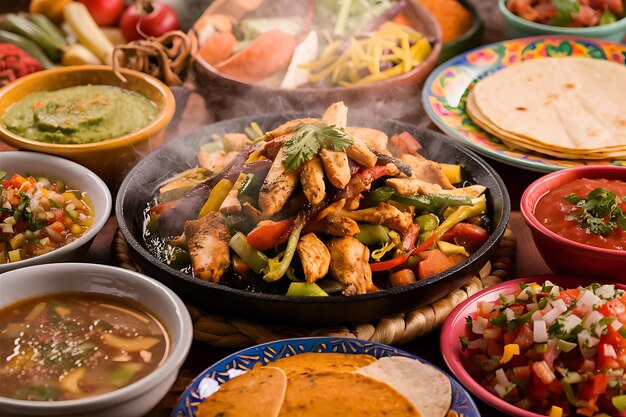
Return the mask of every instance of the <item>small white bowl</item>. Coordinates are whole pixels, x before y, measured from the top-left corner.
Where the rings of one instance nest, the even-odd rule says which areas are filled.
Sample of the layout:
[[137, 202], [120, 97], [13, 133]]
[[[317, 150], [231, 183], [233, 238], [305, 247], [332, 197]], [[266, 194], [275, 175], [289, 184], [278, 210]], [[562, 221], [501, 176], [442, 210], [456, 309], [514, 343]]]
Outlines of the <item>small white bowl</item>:
[[16, 151], [0, 152], [0, 170], [7, 172], [7, 179], [16, 172], [22, 175], [28, 174], [41, 175], [56, 178], [63, 181], [71, 187], [85, 193], [91, 200], [94, 206], [94, 222], [91, 228], [83, 235], [74, 241], [62, 247], [42, 255], [12, 263], [0, 264], [0, 273], [14, 269], [39, 264], [69, 261], [78, 259], [86, 253], [97, 234], [103, 227], [110, 216], [112, 204], [112, 197], [106, 184], [93, 172], [79, 164], [59, 157], [34, 152]]
[[141, 417], [148, 413], [167, 393], [176, 379], [178, 372], [188, 353], [192, 343], [193, 327], [190, 315], [180, 298], [164, 285], [144, 275], [124, 269], [105, 265], [76, 263], [61, 263], [63, 264], [41, 265], [18, 269], [0, 275], [0, 308], [19, 300], [40, 295], [67, 292], [85, 292], [105, 294], [124, 297], [135, 301], [157, 315], [168, 331], [171, 342], [171, 352], [161, 366], [143, 378], [127, 386], [105, 394], [76, 400], [58, 401], [29, 401], [0, 397], [0, 416], [5, 417], [32, 416], [51, 417]]

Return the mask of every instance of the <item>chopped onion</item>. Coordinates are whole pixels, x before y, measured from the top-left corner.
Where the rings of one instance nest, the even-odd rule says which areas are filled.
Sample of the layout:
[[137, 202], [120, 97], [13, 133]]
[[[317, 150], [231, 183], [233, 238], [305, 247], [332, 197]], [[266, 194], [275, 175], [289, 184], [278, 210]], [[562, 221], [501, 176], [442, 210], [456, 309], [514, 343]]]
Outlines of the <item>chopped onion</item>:
[[13, 225], [4, 223], [0, 223], [0, 231], [3, 233], [11, 234], [14, 233]]
[[509, 308], [506, 308], [503, 312], [503, 313], [505, 316], [507, 321], [509, 322], [514, 320], [516, 316], [515, 312]]
[[602, 314], [596, 310], [597, 311], [593, 311], [588, 315], [586, 316], [583, 322], [583, 327], [586, 329], [590, 329], [592, 325], [593, 325], [597, 326], [602, 318], [604, 318]]
[[613, 285], [605, 284], [607, 285], [603, 285], [595, 290], [594, 292], [597, 296], [605, 299], [609, 299], [614, 298], [615, 294], [615, 286]]
[[488, 320], [486, 318], [478, 316], [474, 321], [473, 319], [472, 327], [472, 331], [476, 334], [484, 334], [484, 332], [488, 324]]
[[536, 343], [546, 343], [548, 339], [548, 336], [546, 322], [542, 320], [537, 320], [539, 321], [534, 321], [533, 326], [533, 341]]
[[581, 292], [576, 304], [577, 309], [585, 315], [589, 313], [593, 310], [593, 306], [597, 305], [602, 303], [602, 300], [598, 297], [591, 291], [586, 289], [581, 289]]
[[615, 331], [619, 331], [623, 326], [622, 322], [618, 320], [614, 320], [610, 325]]
[[562, 322], [564, 332], [569, 333], [577, 327], [582, 321], [582, 319], [577, 316], [573, 314], [570, 314], [566, 316]]
[[496, 370], [495, 375], [498, 382], [498, 383], [504, 387], [506, 387], [511, 384], [510, 383], [503, 369], [501, 368], [500, 368]]

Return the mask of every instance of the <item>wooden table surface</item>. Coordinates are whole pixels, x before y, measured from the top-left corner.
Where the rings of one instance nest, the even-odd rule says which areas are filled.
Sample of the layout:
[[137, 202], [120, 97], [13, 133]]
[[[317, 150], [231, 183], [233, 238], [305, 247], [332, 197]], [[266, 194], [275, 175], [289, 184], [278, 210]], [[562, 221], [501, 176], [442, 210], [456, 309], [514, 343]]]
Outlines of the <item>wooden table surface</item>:
[[[510, 225], [517, 237], [517, 260], [514, 276], [523, 276], [550, 272], [533, 243], [530, 233], [519, 212], [519, 199], [524, 188], [541, 175], [515, 168], [490, 160], [489, 162], [502, 177], [509, 190], [513, 209]], [[179, 394], [196, 375], [211, 364], [234, 351], [209, 347], [201, 342], [195, 342], [172, 390], [172, 394]], [[179, 118], [177, 123], [169, 127], [166, 133], [166, 140], [171, 140], [185, 133], [216, 120], [216, 116], [207, 110], [204, 101], [199, 95], [191, 94], [186, 105], [176, 110]], [[103, 229], [96, 238], [83, 262], [111, 264], [111, 244], [117, 225], [114, 217], [111, 217]], [[496, 0], [471, 0], [478, 6], [486, 28], [483, 43], [489, 43], [503, 39], [502, 22], [496, 6]], [[439, 333], [435, 332], [425, 338], [411, 342], [401, 348], [428, 360], [446, 370], [438, 346]], [[422, 126], [437, 129], [429, 122], [418, 101], [400, 107], [386, 110], [397, 113], [388, 115]], [[175, 395], [170, 395], [149, 413], [147, 417], [165, 417], [171, 414]], [[15, 3], [2, 2], [0, 6], [0, 14], [25, 8], [26, 1], [20, 0]], [[475, 399], [483, 416], [498, 416], [503, 414]], [[6, 145], [0, 143], [0, 150], [9, 150]]]

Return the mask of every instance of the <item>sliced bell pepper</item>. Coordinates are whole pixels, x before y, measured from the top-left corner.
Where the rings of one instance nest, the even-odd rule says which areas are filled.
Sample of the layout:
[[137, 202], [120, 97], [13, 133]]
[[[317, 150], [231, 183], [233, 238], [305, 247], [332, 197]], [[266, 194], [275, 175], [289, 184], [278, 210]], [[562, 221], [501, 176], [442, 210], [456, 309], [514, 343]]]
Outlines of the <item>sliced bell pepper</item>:
[[482, 227], [468, 223], [459, 223], [442, 235], [442, 240], [449, 242], [453, 242], [458, 245], [465, 247], [470, 253], [472, 253], [479, 249], [489, 238], [488, 232]]
[[408, 261], [409, 257], [416, 254], [424, 251], [432, 246], [436, 241], [438, 237], [434, 232], [427, 240], [417, 247], [410, 252], [387, 261], [372, 263], [370, 263], [370, 268], [372, 272], [385, 271], [394, 268], [403, 264]]
[[518, 344], [512, 343], [510, 344], [506, 344], [504, 347], [503, 354], [500, 360], [500, 363], [503, 364], [507, 363], [512, 359], [514, 355], [520, 355], [520, 348]]
[[293, 226], [296, 218], [295, 216], [281, 221], [275, 221], [267, 220], [259, 222], [257, 226], [247, 234], [246, 240], [248, 244], [258, 250], [269, 250], [287, 241], [289, 237], [289, 233]]
[[420, 229], [419, 225], [415, 223], [411, 223], [404, 232], [404, 235], [402, 243], [402, 250], [406, 252], [410, 251], [415, 246], [419, 233]]
[[301, 232], [306, 222], [301, 216], [295, 220], [294, 227], [288, 239], [285, 251], [275, 257], [268, 260], [268, 267], [264, 270], [265, 272], [263, 279], [268, 282], [272, 282], [281, 278], [287, 271], [290, 266], [296, 251], [297, 244], [299, 240]]

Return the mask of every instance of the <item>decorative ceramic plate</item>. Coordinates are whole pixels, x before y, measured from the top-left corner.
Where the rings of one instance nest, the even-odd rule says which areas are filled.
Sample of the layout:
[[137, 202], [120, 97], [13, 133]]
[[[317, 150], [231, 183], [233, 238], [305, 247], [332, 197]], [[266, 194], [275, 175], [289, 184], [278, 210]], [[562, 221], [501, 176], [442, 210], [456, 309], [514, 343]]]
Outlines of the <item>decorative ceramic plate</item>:
[[524, 60], [538, 59], [561, 56], [573, 56], [607, 60], [623, 64], [626, 60], [626, 45], [595, 39], [566, 36], [540, 36], [505, 41], [479, 47], [449, 60], [433, 71], [425, 83], [422, 95], [423, 105], [432, 121], [444, 132], [458, 139], [481, 154], [511, 165], [539, 172], [547, 172], [575, 166], [598, 164], [610, 164], [626, 166], [626, 160], [602, 160], [592, 161], [560, 159], [531, 152], [527, 153], [509, 148], [498, 138], [485, 131], [474, 123], [465, 111], [467, 94], [479, 80], [495, 72]]
[[[189, 386], [182, 395], [177, 405], [173, 410], [172, 417], [194, 417], [198, 406], [204, 398], [214, 391], [215, 383], [221, 384], [243, 371], [251, 369], [255, 364], [260, 363], [264, 365], [284, 357], [306, 352], [335, 352], [349, 354], [368, 354], [378, 358], [390, 356], [404, 356], [419, 360], [423, 363], [433, 366], [432, 364], [411, 354], [387, 345], [355, 339], [345, 338], [298, 338], [272, 342], [258, 345], [242, 350], [227, 357], [216, 363], [201, 373]], [[471, 397], [459, 383], [449, 377], [452, 389], [452, 403], [447, 417], [479, 417], [480, 413]]]

